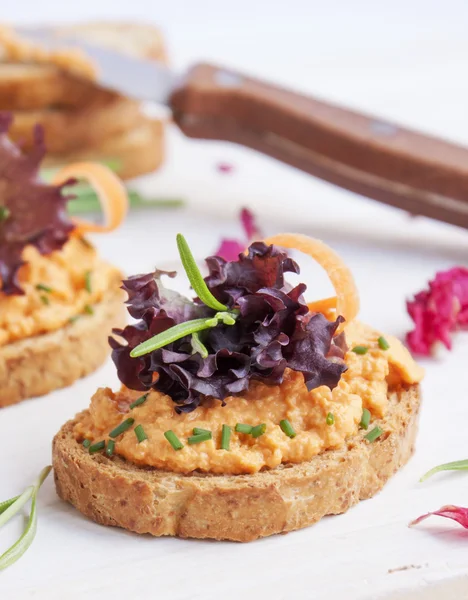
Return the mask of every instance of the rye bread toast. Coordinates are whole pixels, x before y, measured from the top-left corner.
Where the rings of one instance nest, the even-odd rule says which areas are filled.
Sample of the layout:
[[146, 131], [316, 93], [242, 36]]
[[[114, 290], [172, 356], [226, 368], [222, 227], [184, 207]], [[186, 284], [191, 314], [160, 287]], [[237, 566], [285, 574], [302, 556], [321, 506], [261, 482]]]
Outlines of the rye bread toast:
[[0, 347], [0, 408], [17, 403], [27, 398], [44, 395], [56, 389], [65, 387], [99, 367], [105, 360], [109, 353], [108, 337], [113, 327], [124, 324], [126, 319], [122, 297], [122, 292], [117, 285], [111, 288], [100, 302], [93, 305], [93, 314], [87, 314], [59, 329], [51, 332], [16, 341]]
[[[92, 81], [78, 78], [67, 72], [51, 65], [0, 62], [0, 110], [37, 110], [55, 107], [83, 107], [97, 98], [111, 94], [96, 87]], [[118, 22], [86, 22], [80, 24], [57, 27], [55, 31], [58, 36], [76, 35], [92, 43], [96, 43], [132, 55], [167, 62], [162, 35], [156, 27], [146, 24]]]
[[253, 475], [213, 475], [194, 472], [188, 475], [135, 466], [116, 456], [109, 458], [100, 454], [91, 455], [73, 436], [74, 420], [65, 424], [55, 437], [53, 444], [53, 462], [57, 492], [62, 499], [69, 502], [84, 514], [100, 524], [118, 526], [134, 532], [162, 536], [169, 535], [187, 538], [204, 538], [245, 542], [269, 535], [288, 532], [311, 525], [326, 515], [343, 513], [358, 502], [376, 494], [396, 471], [406, 463], [413, 453], [420, 405], [420, 390], [417, 384], [392, 391], [386, 418], [373, 422], [385, 432], [372, 444], [364, 438], [366, 431], [361, 430], [340, 449], [322, 453], [306, 463], [284, 465], [275, 469], [262, 471]]
[[84, 160], [99, 161], [111, 161], [116, 163], [116, 173], [123, 179], [130, 179], [154, 171], [162, 164], [164, 143], [164, 126], [162, 122], [148, 117], [143, 117], [134, 127], [129, 130], [104, 139], [96, 146], [77, 150], [68, 154], [56, 155], [51, 154], [47, 155], [44, 165], [54, 167]]

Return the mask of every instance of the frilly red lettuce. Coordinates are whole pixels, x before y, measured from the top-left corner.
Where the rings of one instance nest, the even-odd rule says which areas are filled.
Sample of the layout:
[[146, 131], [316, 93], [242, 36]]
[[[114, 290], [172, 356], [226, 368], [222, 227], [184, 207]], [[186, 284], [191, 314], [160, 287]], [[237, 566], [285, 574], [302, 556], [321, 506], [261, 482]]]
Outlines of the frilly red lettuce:
[[452, 345], [451, 334], [458, 329], [468, 328], [468, 268], [456, 267], [447, 271], [437, 273], [433, 281], [429, 282], [429, 288], [416, 294], [413, 300], [407, 302], [407, 310], [415, 325], [414, 330], [407, 334], [407, 343], [413, 353], [426, 356], [430, 354], [436, 342], [442, 342], [447, 349], [451, 349]]
[[120, 379], [129, 388], [142, 391], [153, 388], [169, 395], [177, 405], [177, 412], [191, 412], [208, 396], [224, 401], [228, 396], [245, 391], [253, 379], [274, 385], [282, 382], [287, 368], [302, 372], [309, 391], [324, 384], [333, 390], [346, 368], [343, 358], [346, 348], [343, 335], [334, 336], [342, 318], [330, 323], [322, 314], [310, 314], [302, 296], [307, 287], [302, 283], [292, 289], [284, 282], [284, 272], [300, 272], [297, 264], [278, 248], [258, 242], [250, 247], [247, 255], [243, 255], [235, 262], [228, 262], [216, 255], [206, 260], [210, 272], [205, 280], [210, 290], [218, 299], [240, 313], [233, 326], [221, 324], [200, 334], [209, 355], [205, 358], [192, 350], [191, 338], [187, 336], [149, 354], [136, 358], [129, 357], [131, 350], [144, 341], [168, 328], [191, 319], [212, 316], [215, 312], [197, 301], [193, 302], [162, 286], [160, 272], [134, 277], [124, 282], [124, 288], [130, 297], [127, 302], [129, 312], [138, 322], [114, 333], [124, 339], [125, 344], [111, 337], [112, 355]]
[[[0, 225], [0, 290], [7, 295], [23, 293], [17, 279], [18, 270], [23, 265], [22, 252], [27, 245], [33, 245], [42, 254], [48, 254], [61, 248], [67, 240], [74, 227], [66, 212], [66, 204], [69, 199], [62, 194], [62, 186], [55, 186], [42, 183], [38, 178], [38, 169], [45, 152], [41, 128], [35, 128], [35, 145], [31, 152], [25, 154], [8, 139], [7, 134], [12, 118], [9, 114], [0, 113], [0, 204], [3, 214]], [[72, 182], [65, 182], [65, 186]]]

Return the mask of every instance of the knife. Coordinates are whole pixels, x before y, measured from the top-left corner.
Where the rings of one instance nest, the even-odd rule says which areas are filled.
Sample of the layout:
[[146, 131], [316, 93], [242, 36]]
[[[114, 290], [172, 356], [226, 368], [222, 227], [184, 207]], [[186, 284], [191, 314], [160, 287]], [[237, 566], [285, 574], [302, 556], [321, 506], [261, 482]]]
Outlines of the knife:
[[98, 73], [97, 85], [140, 100], [149, 100], [169, 106], [175, 122], [186, 135], [193, 138], [230, 141], [252, 148], [338, 186], [417, 215], [422, 215], [468, 229], [468, 148], [416, 132], [380, 118], [367, 115], [249, 77], [234, 70], [208, 64], [198, 64], [180, 76], [157, 62], [129, 56], [73, 37], [58, 35], [52, 27], [31, 28], [17, 28], [18, 34], [49, 49], [77, 47], [86, 53], [96, 65]]

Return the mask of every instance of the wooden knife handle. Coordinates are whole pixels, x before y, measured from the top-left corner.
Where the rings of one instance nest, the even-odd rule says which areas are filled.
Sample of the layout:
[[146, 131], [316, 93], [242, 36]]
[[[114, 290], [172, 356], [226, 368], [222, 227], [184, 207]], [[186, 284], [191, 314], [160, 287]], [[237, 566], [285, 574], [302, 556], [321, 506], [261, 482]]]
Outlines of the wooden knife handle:
[[318, 177], [354, 192], [407, 211], [468, 228], [468, 149], [436, 138], [424, 135], [378, 118], [361, 114], [306, 96], [279, 88], [230, 70], [202, 63], [192, 68], [171, 97], [171, 105], [175, 120], [183, 132], [190, 137], [231, 141], [253, 148]]

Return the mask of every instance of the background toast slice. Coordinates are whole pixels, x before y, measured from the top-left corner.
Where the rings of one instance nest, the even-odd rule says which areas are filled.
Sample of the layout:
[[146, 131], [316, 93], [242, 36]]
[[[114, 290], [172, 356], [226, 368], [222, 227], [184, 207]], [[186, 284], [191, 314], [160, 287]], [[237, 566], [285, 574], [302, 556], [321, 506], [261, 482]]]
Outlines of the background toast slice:
[[121, 527], [139, 533], [147, 533], [157, 536], [170, 535], [191, 538], [205, 538], [243, 542], [274, 534], [287, 532], [311, 525], [326, 515], [343, 513], [358, 502], [371, 497], [379, 491], [393, 474], [408, 461], [413, 452], [420, 405], [420, 386], [414, 385], [391, 392], [387, 417], [372, 423], [381, 427], [384, 432], [373, 444], [364, 439], [365, 430], [361, 430], [340, 449], [324, 452], [307, 462], [264, 471], [251, 475], [213, 475], [194, 472], [188, 475], [135, 466], [116, 456], [111, 459], [99, 454], [91, 455], [72, 435], [75, 420], [67, 422], [53, 439], [53, 461], [56, 486], [59, 496], [73, 505], [82, 513], [101, 524]]
[[112, 328], [124, 324], [126, 319], [119, 277], [100, 302], [93, 305], [94, 314], [86, 314], [72, 323], [51, 332], [23, 339], [0, 347], [0, 408], [17, 403], [27, 398], [44, 395], [54, 390], [68, 386], [78, 379], [92, 372], [105, 361], [110, 352], [107, 338]]
[[[0, 110], [32, 110], [67, 106], [74, 107], [87, 105], [103, 92], [90, 81], [81, 80], [66, 72], [49, 65], [43, 65], [0, 62]], [[113, 49], [133, 55], [166, 62], [166, 57], [163, 38], [159, 30], [154, 25], [118, 22], [88, 22], [80, 24], [56, 27], [57, 36], [77, 35], [91, 42], [100, 44]]]
[[115, 170], [122, 179], [129, 179], [153, 171], [161, 165], [163, 158], [164, 125], [161, 121], [142, 116], [136, 125], [129, 130], [104, 139], [97, 147], [84, 148], [68, 154], [57, 155], [49, 154], [46, 159], [44, 165], [54, 167], [77, 161], [87, 160], [110, 161], [118, 165]]
[[46, 147], [49, 153], [68, 153], [78, 149], [98, 146], [104, 139], [129, 130], [140, 123], [142, 117], [139, 104], [129, 99], [116, 95], [108, 93], [95, 98], [92, 102], [84, 106], [71, 109], [45, 109], [30, 111], [14, 111], [14, 119], [9, 131], [9, 136], [12, 140], [21, 144], [26, 150], [32, 147], [34, 126], [39, 123], [44, 131]]

